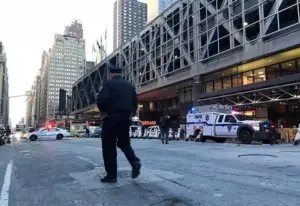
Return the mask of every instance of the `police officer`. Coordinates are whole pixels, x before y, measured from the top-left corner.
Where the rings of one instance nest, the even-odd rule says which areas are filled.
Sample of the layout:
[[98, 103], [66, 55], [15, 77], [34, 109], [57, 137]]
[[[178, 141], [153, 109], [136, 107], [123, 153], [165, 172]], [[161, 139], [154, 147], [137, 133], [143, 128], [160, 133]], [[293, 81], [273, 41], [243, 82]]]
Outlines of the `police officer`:
[[163, 144], [168, 144], [168, 140], [169, 132], [171, 125], [170, 118], [169, 116], [165, 114], [166, 115], [162, 116], [159, 122], [159, 126], [161, 135], [161, 140]]
[[141, 164], [139, 158], [135, 154], [130, 144], [129, 129], [131, 122], [131, 116], [137, 112], [138, 105], [136, 92], [134, 87], [120, 76], [121, 68], [112, 65], [109, 70], [111, 74], [111, 79], [103, 83], [103, 87], [98, 94], [97, 99], [97, 104], [100, 111], [106, 115], [102, 126], [102, 148], [104, 164], [107, 175], [101, 179], [101, 182], [108, 183], [113, 183], [117, 182], [117, 152], [116, 145], [122, 150], [132, 167], [132, 178], [136, 178], [140, 175]]

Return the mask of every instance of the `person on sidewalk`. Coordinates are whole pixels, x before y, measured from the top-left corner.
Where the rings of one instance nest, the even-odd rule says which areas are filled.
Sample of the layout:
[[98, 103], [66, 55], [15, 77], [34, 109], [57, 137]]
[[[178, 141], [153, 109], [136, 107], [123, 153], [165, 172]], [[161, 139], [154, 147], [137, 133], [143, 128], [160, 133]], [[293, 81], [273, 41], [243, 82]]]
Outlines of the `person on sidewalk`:
[[97, 105], [100, 111], [104, 114], [102, 130], [102, 148], [104, 164], [107, 175], [101, 179], [101, 182], [106, 183], [113, 183], [117, 182], [117, 150], [116, 145], [122, 150], [132, 167], [132, 178], [137, 178], [140, 174], [141, 165], [140, 160], [135, 154], [135, 153], [131, 146], [129, 134], [129, 128], [131, 124], [131, 117], [136, 115], [138, 107], [137, 95], [134, 87], [120, 76], [121, 68], [114, 66], [110, 66], [111, 79], [103, 83], [103, 86], [100, 90], [97, 97]]
[[171, 121], [169, 116], [167, 115], [163, 115], [165, 116], [162, 116], [159, 122], [160, 134], [162, 143], [164, 144], [168, 144], [169, 131], [171, 126]]
[[90, 131], [88, 127], [86, 127], [85, 131], [86, 129], [86, 137], [89, 138], [90, 136]]

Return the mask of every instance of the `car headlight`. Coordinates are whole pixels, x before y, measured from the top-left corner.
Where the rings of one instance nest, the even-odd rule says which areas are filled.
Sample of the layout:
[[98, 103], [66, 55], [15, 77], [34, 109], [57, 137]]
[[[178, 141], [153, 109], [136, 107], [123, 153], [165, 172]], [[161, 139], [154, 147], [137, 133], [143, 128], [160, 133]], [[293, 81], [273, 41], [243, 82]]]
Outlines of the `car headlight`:
[[250, 125], [255, 131], [259, 131], [260, 129], [259, 128], [259, 124], [257, 123], [251, 123]]

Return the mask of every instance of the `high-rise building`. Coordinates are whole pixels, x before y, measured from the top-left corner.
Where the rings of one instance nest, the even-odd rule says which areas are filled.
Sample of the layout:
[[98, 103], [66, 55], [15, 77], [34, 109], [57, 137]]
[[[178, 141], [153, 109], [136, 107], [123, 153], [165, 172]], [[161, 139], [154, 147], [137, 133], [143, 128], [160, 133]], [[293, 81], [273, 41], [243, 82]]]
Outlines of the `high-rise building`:
[[147, 14], [148, 12], [147, 21], [148, 23], [152, 21], [154, 19], [161, 13], [164, 11], [171, 5], [178, 0], [148, 0], [147, 7], [148, 7]]
[[33, 98], [32, 115], [32, 127], [38, 127], [40, 119], [40, 102], [41, 84], [41, 77], [39, 73], [36, 77], [35, 82], [35, 83], [32, 90], [33, 94]]
[[81, 38], [83, 33], [82, 25], [77, 22], [71, 24], [66, 30], [73, 32], [64, 32], [67, 34], [65, 35], [56, 34], [54, 38], [54, 44], [50, 53], [49, 58], [47, 64], [45, 73], [47, 81], [46, 94], [46, 119], [51, 119], [55, 118], [58, 113], [59, 99], [59, 89], [63, 89], [66, 90], [67, 94], [71, 96], [72, 84], [84, 75], [85, 69], [85, 40]]
[[40, 91], [39, 102], [40, 100], [39, 109], [39, 120], [38, 124], [40, 125], [42, 123], [46, 121], [47, 113], [47, 107], [48, 103], [47, 101], [48, 83], [48, 76], [50, 64], [51, 50], [50, 48], [47, 52], [43, 52], [42, 61], [43, 65], [41, 66], [40, 79]]
[[[25, 121], [26, 127], [32, 127], [32, 114], [34, 107], [33, 109], [34, 97], [33, 91], [30, 91], [26, 93], [27, 98], [26, 99], [26, 108]], [[35, 85], [32, 86], [32, 87], [33, 88]]]
[[66, 35], [76, 37], [80, 39], [83, 39], [83, 32], [82, 23], [81, 23], [77, 20], [76, 20], [70, 25], [65, 27], [64, 35]]
[[86, 61], [86, 68], [85, 69], [86, 73], [93, 69], [95, 66], [95, 62], [91, 61]]
[[113, 31], [113, 46], [114, 50], [121, 46], [123, 44], [131, 40], [131, 38], [139, 32], [140, 32], [143, 27], [145, 26], [147, 17], [147, 4], [140, 2], [136, 0], [116, 0], [114, 4]]
[[5, 126], [9, 124], [9, 100], [8, 91], [9, 87], [8, 82], [8, 77], [6, 53], [4, 51], [4, 46], [1, 41], [0, 44], [0, 125]]

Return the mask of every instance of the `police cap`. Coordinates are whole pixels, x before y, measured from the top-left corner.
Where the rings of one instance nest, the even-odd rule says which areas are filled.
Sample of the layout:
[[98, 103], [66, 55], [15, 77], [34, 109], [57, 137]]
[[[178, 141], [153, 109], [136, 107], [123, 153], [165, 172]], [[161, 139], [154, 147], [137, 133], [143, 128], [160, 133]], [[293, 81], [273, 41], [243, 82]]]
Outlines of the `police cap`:
[[117, 74], [121, 73], [122, 69], [120, 67], [116, 66], [110, 66], [109, 70], [111, 74], [112, 73], [117, 73]]

